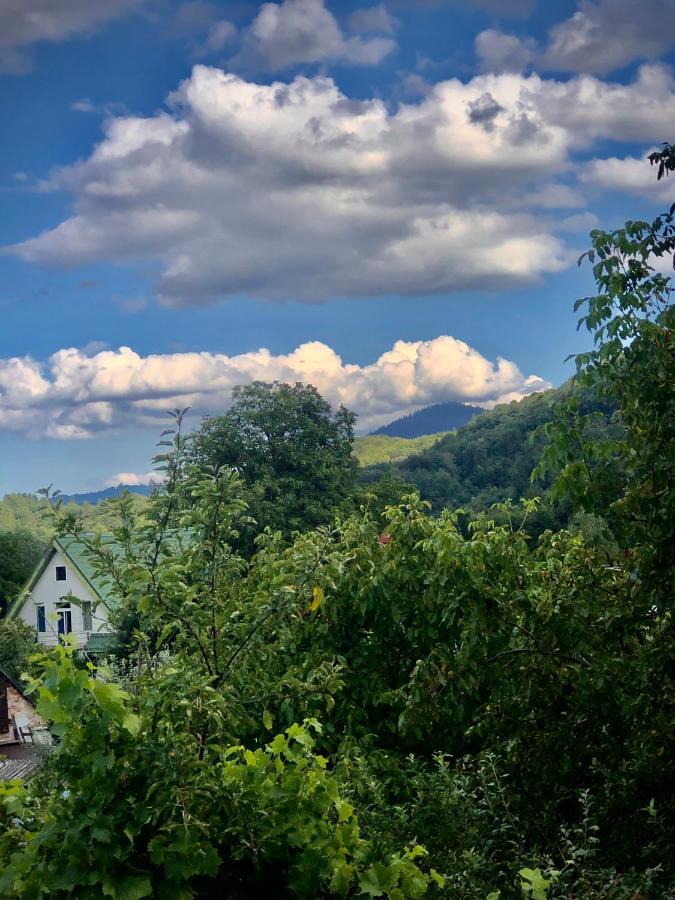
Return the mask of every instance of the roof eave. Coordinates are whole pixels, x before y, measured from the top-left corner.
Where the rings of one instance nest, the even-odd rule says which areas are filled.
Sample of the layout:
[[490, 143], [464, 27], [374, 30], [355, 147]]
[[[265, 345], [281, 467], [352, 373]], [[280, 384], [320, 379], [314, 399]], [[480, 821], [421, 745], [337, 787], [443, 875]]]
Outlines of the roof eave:
[[33, 588], [45, 570], [50, 560], [56, 552], [54, 541], [52, 541], [21, 591], [10, 605], [7, 611], [6, 618], [11, 619], [16, 618]]

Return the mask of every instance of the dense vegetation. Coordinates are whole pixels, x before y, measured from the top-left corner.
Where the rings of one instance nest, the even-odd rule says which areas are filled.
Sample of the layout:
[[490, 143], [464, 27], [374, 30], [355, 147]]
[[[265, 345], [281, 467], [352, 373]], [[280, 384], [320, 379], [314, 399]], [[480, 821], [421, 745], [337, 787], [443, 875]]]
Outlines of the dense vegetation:
[[[569, 523], [572, 508], [565, 497], [559, 496], [555, 503], [549, 492], [552, 482], [549, 472], [538, 472], [535, 480], [531, 477], [548, 440], [542, 427], [563, 410], [570, 394], [570, 386], [535, 394], [483, 413], [458, 430], [441, 437], [429, 447], [390, 464], [382, 463], [369, 465], [358, 474], [361, 485], [376, 483], [387, 473], [415, 487], [437, 515], [442, 510], [464, 508], [471, 518], [497, 504], [513, 498], [545, 498], [547, 502], [533, 514], [529, 529], [537, 535], [547, 528], [561, 527]], [[598, 440], [606, 432], [616, 436], [620, 427], [612, 418], [613, 406], [597, 397], [594, 392], [576, 385], [575, 400], [582, 415], [599, 414], [594, 426]]]
[[353, 489], [356, 464], [352, 454], [354, 415], [343, 406], [335, 412], [312, 385], [254, 382], [234, 389], [232, 406], [225, 415], [206, 418], [198, 431], [191, 436], [188, 449], [190, 460], [203, 468], [217, 469], [224, 466], [237, 468], [242, 480], [242, 491], [256, 526], [249, 528], [243, 523], [244, 546], [249, 542], [251, 535], [266, 527], [279, 530], [288, 538], [295, 531], [329, 523], [337, 506], [349, 496]]
[[462, 426], [469, 422], [472, 418], [482, 412], [481, 408], [464, 404], [454, 401], [448, 401], [423, 408], [411, 414], [399, 418], [381, 427], [374, 432], [375, 435], [386, 435], [411, 439], [454, 429]]
[[0, 531], [0, 618], [4, 615], [8, 604], [20, 591], [40, 559], [45, 549], [44, 542], [27, 530], [22, 529], [14, 531]]
[[[592, 262], [599, 292], [578, 302], [596, 349], [578, 357], [576, 382], [542, 431], [541, 477], [550, 479], [553, 498], [602, 523], [611, 538], [602, 544], [562, 528], [529, 540], [528, 527], [539, 503], [533, 498], [478, 516], [469, 528], [447, 509], [434, 518], [415, 493], [380, 512], [371, 505], [291, 537], [268, 528], [256, 538], [253, 556], [239, 554], [241, 529], [249, 527], [246, 478], [230, 466], [199, 458], [181, 433], [181, 412], [157, 461], [167, 480], [139, 518], [129, 497], [121, 500], [116, 545], [87, 537], [91, 557], [115, 590], [118, 617], [136, 617], [138, 628], [127, 648], [128, 662], [92, 671], [64, 644], [46, 662], [38, 700], [61, 742], [38, 780], [2, 786], [0, 796], [0, 895], [17, 898], [338, 896], [486, 898], [664, 898], [675, 886], [672, 758], [674, 726], [672, 604], [675, 573], [675, 349], [670, 339], [675, 320], [667, 278], [650, 268], [653, 257], [673, 253], [673, 211], [652, 223], [630, 223], [614, 233], [593, 232]], [[56, 501], [53, 516], [60, 531], [79, 534], [80, 522]], [[597, 408], [583, 406], [590, 392]]]

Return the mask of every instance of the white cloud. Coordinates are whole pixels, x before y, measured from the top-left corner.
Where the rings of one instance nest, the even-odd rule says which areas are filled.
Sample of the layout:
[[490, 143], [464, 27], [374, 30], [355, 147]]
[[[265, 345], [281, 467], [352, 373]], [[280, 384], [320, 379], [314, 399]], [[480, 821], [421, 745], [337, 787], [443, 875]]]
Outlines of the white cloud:
[[516, 364], [500, 357], [493, 363], [467, 344], [447, 335], [428, 341], [398, 342], [371, 364], [361, 366], [345, 362], [326, 344], [319, 342], [304, 343], [289, 354], [273, 355], [266, 348], [234, 356], [204, 352], [192, 352], [142, 356], [127, 347], [88, 354], [74, 348], [57, 351], [45, 365], [27, 357], [0, 360], [0, 427], [32, 436], [66, 439], [85, 438], [100, 432], [140, 425], [160, 426], [165, 418], [165, 410], [174, 406], [190, 406], [196, 414], [222, 412], [229, 406], [231, 387], [254, 380], [301, 381], [315, 385], [333, 404], [343, 403], [360, 415], [359, 427], [366, 429], [435, 401], [457, 400], [486, 406], [504, 397], [521, 396], [551, 386], [539, 377], [522, 375]]
[[542, 48], [534, 40], [504, 33], [497, 29], [489, 29], [480, 33], [475, 40], [475, 49], [480, 68], [485, 71], [521, 71], [533, 64], [538, 70], [603, 75], [622, 68], [636, 61], [655, 61], [662, 57], [675, 43], [675, 4], [670, 0], [580, 0], [578, 8], [571, 17], [558, 23], [551, 28]]
[[578, 10], [568, 19], [556, 25], [551, 29], [547, 46], [540, 61], [542, 67], [559, 71], [584, 72], [603, 74], [622, 68], [635, 60], [657, 59], [675, 43], [675, 6], [671, 0], [600, 0], [581, 0]]
[[234, 67], [254, 71], [276, 72], [298, 65], [326, 62], [339, 62], [364, 66], [376, 65], [396, 47], [395, 42], [389, 36], [376, 36], [369, 38], [345, 37], [338, 22], [322, 0], [284, 0], [280, 3], [264, 3], [253, 21], [243, 34], [242, 46], [231, 62]]
[[536, 43], [532, 38], [522, 39], [516, 36], [507, 34], [495, 29], [488, 29], [481, 32], [476, 36], [474, 44], [481, 71], [500, 72], [520, 72], [524, 70], [534, 61], [537, 51]]
[[320, 300], [330, 297], [431, 294], [471, 289], [504, 289], [532, 282], [569, 264], [572, 258], [550, 221], [537, 211], [585, 204], [575, 182], [577, 153], [587, 154], [597, 141], [661, 141], [664, 121], [675, 120], [675, 84], [671, 70], [659, 65], [642, 67], [631, 84], [609, 83], [587, 75], [565, 81], [513, 74], [484, 74], [464, 83], [456, 78], [431, 86], [424, 97], [390, 112], [380, 100], [351, 100], [328, 77], [296, 77], [289, 83], [257, 84], [200, 64], [169, 98], [168, 109], [147, 117], [119, 116], [103, 122], [104, 137], [85, 161], [58, 171], [42, 187], [72, 192], [75, 213], [56, 227], [5, 250], [30, 262], [75, 265], [103, 261], [158, 264], [161, 274], [155, 290], [160, 301], [173, 306], [209, 303], [228, 296]]
[[655, 169], [646, 162], [647, 153], [659, 148], [652, 148], [640, 157], [594, 159], [584, 164], [580, 177], [582, 182], [607, 191], [627, 191], [659, 202], [671, 204], [673, 197], [673, 182], [667, 178], [657, 181]]
[[133, 486], [150, 484], [151, 482], [158, 483], [162, 481], [163, 477], [161, 473], [154, 471], [150, 471], [145, 473], [121, 472], [114, 474], [104, 482], [104, 487]]
[[38, 41], [59, 42], [78, 34], [89, 32], [99, 27], [109, 20], [139, 8], [144, 0], [65, 0], [0, 0], [0, 70], [20, 73], [30, 68], [30, 61], [22, 49]]
[[352, 12], [349, 18], [349, 25], [352, 30], [359, 32], [377, 32], [385, 34], [393, 34], [400, 23], [389, 12], [384, 2], [377, 5], [365, 8], [358, 9]]
[[218, 20], [211, 24], [204, 40], [198, 49], [198, 52], [205, 55], [217, 52], [233, 41], [237, 33], [237, 29], [232, 23], [227, 20]]
[[588, 234], [592, 230], [599, 227], [600, 223], [598, 217], [592, 212], [588, 211], [581, 213], [568, 216], [560, 220], [558, 227], [563, 231], [573, 233], [578, 233], [582, 232]]
[[142, 296], [122, 297], [114, 296], [113, 298], [116, 304], [126, 313], [130, 315], [139, 313], [145, 310], [148, 305], [148, 301], [146, 297]]

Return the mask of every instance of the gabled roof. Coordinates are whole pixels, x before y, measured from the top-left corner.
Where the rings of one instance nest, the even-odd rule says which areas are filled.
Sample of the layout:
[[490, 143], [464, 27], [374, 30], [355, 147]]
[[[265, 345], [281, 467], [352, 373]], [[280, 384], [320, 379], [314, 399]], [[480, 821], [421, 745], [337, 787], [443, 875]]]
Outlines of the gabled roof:
[[[110, 581], [96, 574], [95, 568], [88, 556], [84, 542], [72, 536], [54, 538], [48, 548], [20, 593], [7, 611], [7, 619], [15, 618], [23, 607], [27, 598], [49, 564], [55, 553], [60, 552], [68, 561], [94, 596], [108, 605], [113, 598]], [[105, 534], [101, 536], [102, 543], [110, 545], [116, 543], [112, 534]]]

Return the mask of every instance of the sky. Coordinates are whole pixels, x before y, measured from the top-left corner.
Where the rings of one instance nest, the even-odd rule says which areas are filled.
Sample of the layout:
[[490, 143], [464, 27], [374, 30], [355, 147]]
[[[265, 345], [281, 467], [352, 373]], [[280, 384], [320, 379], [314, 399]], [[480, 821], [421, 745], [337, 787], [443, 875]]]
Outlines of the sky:
[[651, 218], [674, 200], [671, 184], [656, 181], [645, 155], [669, 138], [675, 117], [675, 0], [388, 0], [284, 0], [265, 3], [206, 0], [0, 0], [0, 418], [0, 495], [54, 484], [68, 493], [145, 480], [167, 409], [189, 406], [188, 427], [229, 408], [231, 387], [254, 379], [311, 382], [332, 402], [355, 410], [361, 433], [428, 404], [451, 399], [487, 407], [562, 383], [573, 371], [566, 358], [588, 346], [572, 310], [575, 299], [593, 292], [592, 273], [576, 264], [593, 228], [616, 228], [629, 218]]

